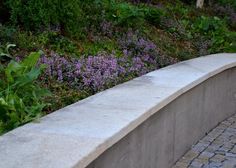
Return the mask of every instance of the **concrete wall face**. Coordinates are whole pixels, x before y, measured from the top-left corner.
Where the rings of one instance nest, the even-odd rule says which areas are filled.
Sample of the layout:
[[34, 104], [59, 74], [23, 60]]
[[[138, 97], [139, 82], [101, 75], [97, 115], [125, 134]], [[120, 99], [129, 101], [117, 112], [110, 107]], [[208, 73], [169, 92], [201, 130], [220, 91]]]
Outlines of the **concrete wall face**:
[[172, 166], [188, 149], [221, 121], [232, 115], [236, 112], [236, 68], [232, 68], [222, 72], [198, 85], [182, 95], [163, 108], [148, 119], [106, 151], [95, 160], [86, 167], [88, 168], [167, 168]]

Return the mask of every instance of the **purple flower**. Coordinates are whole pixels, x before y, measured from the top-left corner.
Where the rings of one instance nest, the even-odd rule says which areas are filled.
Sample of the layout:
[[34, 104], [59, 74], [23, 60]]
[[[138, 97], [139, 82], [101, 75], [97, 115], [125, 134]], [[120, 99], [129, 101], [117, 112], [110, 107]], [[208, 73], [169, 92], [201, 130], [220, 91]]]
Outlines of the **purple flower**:
[[[55, 53], [51, 53], [48, 55], [42, 55], [38, 63], [39, 64], [46, 64], [46, 69], [43, 74], [41, 78], [43, 80], [46, 82], [50, 82], [49, 79], [52, 79], [67, 85], [71, 87], [89, 91], [93, 93], [108, 88], [133, 77], [142, 75], [146, 73], [156, 69], [164, 65], [169, 64], [174, 62], [173, 60], [160, 54], [158, 47], [154, 43], [147, 39], [140, 36], [139, 32], [134, 32], [130, 30], [120, 38], [118, 42], [121, 50], [123, 53], [123, 57], [116, 57], [114, 52], [110, 54], [106, 53], [98, 53], [97, 55], [83, 56], [79, 58], [66, 58]], [[107, 25], [103, 25], [105, 30]]]

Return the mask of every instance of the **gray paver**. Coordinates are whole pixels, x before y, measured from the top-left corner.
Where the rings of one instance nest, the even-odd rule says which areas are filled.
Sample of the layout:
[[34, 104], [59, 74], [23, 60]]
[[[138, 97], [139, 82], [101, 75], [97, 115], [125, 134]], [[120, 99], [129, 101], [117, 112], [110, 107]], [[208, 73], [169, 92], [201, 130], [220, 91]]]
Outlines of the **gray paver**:
[[181, 165], [185, 167], [192, 168], [236, 168], [236, 115], [230, 117], [221, 123], [215, 128], [210, 132], [195, 145], [178, 161], [174, 167], [180, 167]]

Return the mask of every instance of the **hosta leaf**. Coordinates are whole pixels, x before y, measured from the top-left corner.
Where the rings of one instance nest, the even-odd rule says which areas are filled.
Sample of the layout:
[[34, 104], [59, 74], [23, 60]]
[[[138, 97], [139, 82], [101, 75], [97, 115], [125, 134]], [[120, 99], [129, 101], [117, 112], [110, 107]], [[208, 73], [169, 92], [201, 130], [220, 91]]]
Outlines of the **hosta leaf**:
[[27, 84], [31, 83], [35, 80], [37, 79], [40, 74], [40, 69], [36, 68], [32, 68], [34, 69], [31, 69], [28, 73], [24, 74], [16, 79], [16, 84], [17, 82], [18, 87], [21, 87]]

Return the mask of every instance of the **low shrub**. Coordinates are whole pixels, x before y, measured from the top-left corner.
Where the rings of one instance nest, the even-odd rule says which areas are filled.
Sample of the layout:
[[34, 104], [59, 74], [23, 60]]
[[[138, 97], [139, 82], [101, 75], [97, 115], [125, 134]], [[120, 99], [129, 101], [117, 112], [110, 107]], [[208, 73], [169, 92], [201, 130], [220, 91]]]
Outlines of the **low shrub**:
[[16, 25], [20, 25], [22, 27], [27, 30], [50, 30], [59, 29], [62, 34], [66, 34], [74, 37], [79, 36], [84, 36], [83, 33], [84, 29], [90, 26], [91, 23], [95, 25], [94, 21], [100, 20], [99, 18], [102, 12], [102, 5], [106, 3], [106, 1], [100, 0], [89, 0], [85, 1], [79, 0], [59, 0], [55, 1], [41, 0], [29, 0], [25, 1], [19, 0], [4, 0], [8, 6], [10, 11], [9, 12], [11, 16], [10, 18], [12, 22]]
[[135, 27], [133, 26], [141, 25], [144, 21], [144, 14], [143, 10], [129, 3], [124, 2], [122, 3], [117, 3], [114, 1], [109, 8], [111, 8], [107, 11], [108, 13], [109, 18], [113, 20], [117, 25], [124, 26]]
[[215, 1], [222, 5], [227, 6], [231, 6], [235, 9], [233, 10], [236, 10], [236, 1], [234, 0], [217, 0]]
[[225, 24], [226, 26], [225, 22], [217, 17], [211, 17], [201, 16], [201, 17], [197, 19], [193, 26], [193, 28], [195, 31], [200, 33], [203, 34], [210, 36], [214, 34], [215, 33], [220, 33], [220, 31], [223, 31], [221, 30], [226, 28]]
[[29, 30], [32, 30], [41, 29], [45, 27], [47, 28], [51, 26], [60, 26], [61, 30], [64, 31], [69, 31], [69, 32], [76, 28], [77, 27], [74, 27], [79, 25], [79, 18], [81, 14], [81, 10], [80, 5], [78, 0], [51, 1], [43, 0], [29, 0], [25, 1], [19, 0], [6, 0], [6, 2], [9, 6], [11, 15], [11, 19], [13, 23], [21, 25], [25, 28]]
[[217, 4], [216, 3], [213, 7], [213, 12], [214, 10], [215, 15], [219, 15], [222, 18], [227, 18], [229, 26], [233, 29], [236, 30], [236, 8], [235, 10], [231, 7], [233, 6], [226, 5], [228, 6], [224, 6]]
[[202, 16], [194, 22], [192, 26], [192, 31], [200, 34], [206, 37], [212, 41], [212, 45], [210, 49], [211, 54], [212, 53], [226, 51], [236, 51], [236, 48], [234, 48], [235, 38], [234, 40], [235, 34], [235, 33], [229, 31], [226, 23], [225, 20], [223, 20], [217, 17], [210, 17]]
[[160, 26], [161, 18], [164, 14], [164, 12], [162, 10], [155, 7], [147, 7], [149, 8], [144, 8], [145, 20], [149, 22], [151, 24], [155, 26]]

